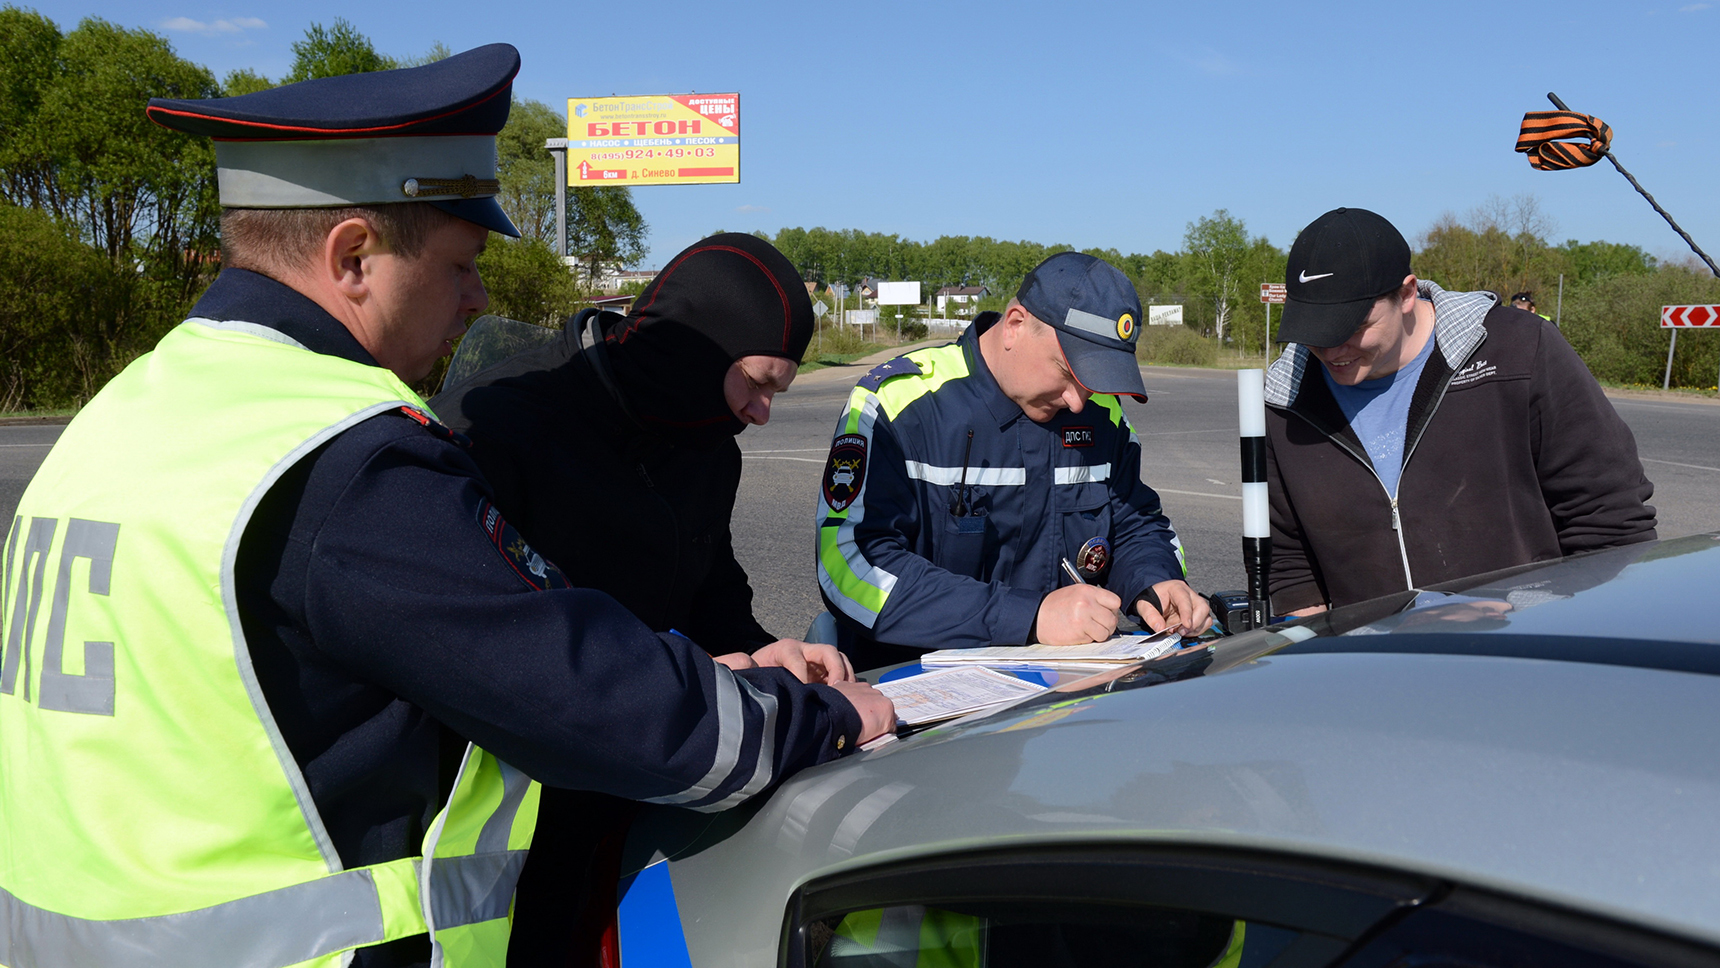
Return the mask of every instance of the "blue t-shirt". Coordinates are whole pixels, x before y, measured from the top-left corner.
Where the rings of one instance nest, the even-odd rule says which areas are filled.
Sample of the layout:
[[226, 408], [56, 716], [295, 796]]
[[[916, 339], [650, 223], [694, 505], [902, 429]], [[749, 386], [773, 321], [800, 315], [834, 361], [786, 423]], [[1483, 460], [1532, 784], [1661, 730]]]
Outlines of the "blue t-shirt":
[[1402, 467], [1408, 414], [1415, 387], [1437, 340], [1431, 334], [1423, 348], [1410, 363], [1394, 373], [1348, 386], [1336, 383], [1323, 365], [1320, 369], [1340, 408], [1365, 449], [1378, 476], [1391, 496], [1395, 499]]

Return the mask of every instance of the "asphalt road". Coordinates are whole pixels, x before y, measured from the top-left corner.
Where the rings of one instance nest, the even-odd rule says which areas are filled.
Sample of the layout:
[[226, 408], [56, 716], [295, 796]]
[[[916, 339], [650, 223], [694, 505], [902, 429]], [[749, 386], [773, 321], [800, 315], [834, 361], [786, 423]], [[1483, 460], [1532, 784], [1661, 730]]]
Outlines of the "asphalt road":
[[[770, 424], [746, 431], [739, 440], [746, 458], [733, 524], [738, 554], [754, 583], [756, 612], [766, 628], [780, 635], [800, 636], [821, 607], [813, 564], [814, 507], [829, 438], [849, 391], [865, 367], [820, 370], [800, 377], [788, 392], [777, 396]], [[1143, 442], [1143, 479], [1157, 490], [1185, 545], [1193, 585], [1203, 591], [1242, 588], [1235, 376], [1231, 372], [1167, 368], [1144, 368], [1149, 403], [1124, 405]], [[1656, 486], [1655, 501], [1663, 538], [1720, 529], [1720, 405], [1616, 398], [1613, 403], [1635, 433], [1646, 471]], [[0, 506], [9, 520], [25, 485], [62, 429], [58, 426], [0, 426]]]

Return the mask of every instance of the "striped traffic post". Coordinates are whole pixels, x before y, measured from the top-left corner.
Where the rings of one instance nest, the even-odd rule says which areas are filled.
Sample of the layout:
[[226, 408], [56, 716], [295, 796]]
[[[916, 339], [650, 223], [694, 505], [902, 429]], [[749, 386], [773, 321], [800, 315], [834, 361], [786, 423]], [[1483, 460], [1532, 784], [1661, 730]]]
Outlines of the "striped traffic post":
[[1238, 372], [1238, 389], [1243, 520], [1243, 558], [1248, 584], [1250, 628], [1263, 628], [1268, 622], [1270, 613], [1269, 586], [1271, 555], [1266, 465], [1264, 369], [1245, 369]]

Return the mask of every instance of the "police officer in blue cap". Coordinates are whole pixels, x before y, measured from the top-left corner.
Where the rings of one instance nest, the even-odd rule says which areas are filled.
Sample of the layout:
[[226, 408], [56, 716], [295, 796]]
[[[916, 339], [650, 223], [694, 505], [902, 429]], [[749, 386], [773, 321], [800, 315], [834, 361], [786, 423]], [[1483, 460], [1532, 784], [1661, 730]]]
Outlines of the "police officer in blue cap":
[[709, 811], [741, 803], [797, 769], [844, 754], [894, 721], [887, 698], [829, 672], [808, 686], [780, 667], [729, 670], [679, 634], [652, 632], [604, 594], [572, 587], [504, 518], [458, 436], [441, 426], [411, 389], [487, 302], [475, 263], [491, 231], [518, 235], [495, 201], [495, 135], [507, 117], [518, 52], [493, 44], [421, 68], [324, 79], [225, 100], [150, 102], [157, 123], [216, 139], [225, 269], [186, 321], [105, 387], [70, 425], [24, 495], [6, 547], [0, 732], [0, 959], [8, 964], [121, 965], [496, 965], [506, 958], [514, 889], [533, 837], [541, 783]]
[[1117, 397], [1146, 395], [1134, 354], [1141, 308], [1131, 282], [1117, 269], [1092, 256], [1067, 251], [1050, 257], [1029, 273], [1003, 313], [982, 313], [959, 341], [889, 361], [860, 380], [837, 426], [819, 504], [818, 571], [824, 599], [838, 620], [839, 637], [859, 668], [914, 657], [926, 649], [1038, 643], [1077, 644], [1106, 639], [1116, 631], [1124, 607], [1153, 630], [1178, 625], [1197, 632], [1209, 623], [1209, 608], [1186, 584], [1182, 549], [1154, 491], [1140, 480], [1140, 447]]

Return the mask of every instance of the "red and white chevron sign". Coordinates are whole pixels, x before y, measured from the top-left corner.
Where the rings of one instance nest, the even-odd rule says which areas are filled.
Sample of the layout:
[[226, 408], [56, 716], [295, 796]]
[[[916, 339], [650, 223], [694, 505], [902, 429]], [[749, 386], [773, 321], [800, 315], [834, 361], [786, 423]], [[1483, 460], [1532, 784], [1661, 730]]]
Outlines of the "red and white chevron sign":
[[1720, 327], [1720, 305], [1674, 305], [1662, 307], [1660, 324], [1662, 328], [1708, 327]]

